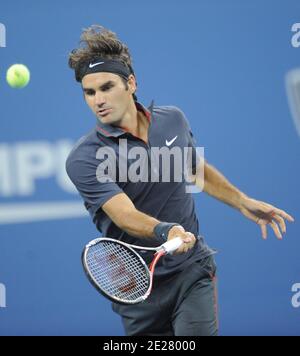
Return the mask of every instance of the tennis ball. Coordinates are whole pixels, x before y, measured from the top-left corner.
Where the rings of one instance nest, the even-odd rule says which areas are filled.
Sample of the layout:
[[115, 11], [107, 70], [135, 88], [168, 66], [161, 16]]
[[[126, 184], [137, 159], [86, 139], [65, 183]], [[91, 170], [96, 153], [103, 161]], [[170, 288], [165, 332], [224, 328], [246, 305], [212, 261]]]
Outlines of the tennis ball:
[[29, 82], [30, 78], [30, 73], [28, 69], [25, 65], [21, 64], [14, 64], [7, 70], [6, 79], [9, 85], [14, 88], [22, 88], [26, 86]]

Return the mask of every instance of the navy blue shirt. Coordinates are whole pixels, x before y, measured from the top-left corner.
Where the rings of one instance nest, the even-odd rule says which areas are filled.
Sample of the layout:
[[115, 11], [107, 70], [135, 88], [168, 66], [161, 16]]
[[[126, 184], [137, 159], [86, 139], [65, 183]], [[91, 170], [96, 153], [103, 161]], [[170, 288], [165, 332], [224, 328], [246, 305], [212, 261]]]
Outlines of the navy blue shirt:
[[[192, 166], [194, 171], [197, 164], [196, 145], [188, 122], [182, 111], [172, 106], [151, 106], [150, 112], [140, 104], [136, 103], [137, 109], [143, 112], [149, 121], [148, 136], [147, 143], [120, 128], [102, 123], [98, 121], [95, 129], [79, 140], [71, 152], [66, 163], [66, 169], [70, 178], [83, 198], [85, 206], [102, 235], [121, 240], [125, 242], [145, 246], [157, 246], [164, 242], [156, 238], [151, 239], [131, 236], [114, 224], [101, 208], [107, 201], [117, 194], [126, 193], [138, 210], [163, 222], [171, 222], [181, 224], [186, 231], [192, 232], [198, 239], [193, 249], [184, 254], [174, 256], [169, 255], [160, 260], [155, 271], [155, 276], [161, 276], [181, 271], [186, 268], [193, 262], [214, 253], [204, 242], [203, 237], [199, 236], [199, 223], [196, 215], [194, 202], [192, 194], [187, 192], [187, 184], [183, 174], [174, 173], [175, 160], [179, 169], [178, 158], [169, 160], [171, 169], [167, 169], [161, 156], [153, 154], [156, 149], [177, 150], [184, 153], [184, 148], [190, 148]], [[140, 253], [147, 262], [150, 257], [149, 253]], [[187, 156], [182, 155], [182, 165]], [[170, 177], [164, 176], [170, 171]]]

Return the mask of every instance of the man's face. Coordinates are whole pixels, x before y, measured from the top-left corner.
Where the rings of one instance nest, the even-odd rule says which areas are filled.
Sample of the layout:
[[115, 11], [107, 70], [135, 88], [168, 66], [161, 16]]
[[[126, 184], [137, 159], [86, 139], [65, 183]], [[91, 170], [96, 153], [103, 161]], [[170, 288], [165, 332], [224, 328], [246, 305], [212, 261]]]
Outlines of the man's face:
[[133, 75], [130, 76], [128, 80], [128, 90], [123, 81], [117, 74], [102, 72], [100, 73], [94, 73], [83, 76], [82, 85], [85, 99], [88, 105], [101, 122], [107, 124], [116, 124], [123, 119], [130, 106], [132, 103], [132, 94], [136, 89], [135, 79]]

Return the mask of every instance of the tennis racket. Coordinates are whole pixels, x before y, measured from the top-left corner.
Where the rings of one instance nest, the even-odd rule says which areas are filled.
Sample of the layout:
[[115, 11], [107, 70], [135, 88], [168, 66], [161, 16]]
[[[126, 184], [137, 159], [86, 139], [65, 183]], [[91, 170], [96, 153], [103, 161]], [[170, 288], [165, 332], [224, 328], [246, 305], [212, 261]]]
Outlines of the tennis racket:
[[[103, 295], [112, 301], [122, 304], [137, 304], [147, 299], [151, 292], [155, 266], [161, 257], [176, 250], [183, 242], [181, 238], [177, 237], [157, 247], [145, 247], [127, 244], [121, 241], [110, 238], [103, 237], [90, 241], [85, 247], [82, 254], [82, 261], [85, 272], [88, 278], [95, 288]], [[151, 251], [155, 252], [149, 268], [144, 260], [135, 250]]]

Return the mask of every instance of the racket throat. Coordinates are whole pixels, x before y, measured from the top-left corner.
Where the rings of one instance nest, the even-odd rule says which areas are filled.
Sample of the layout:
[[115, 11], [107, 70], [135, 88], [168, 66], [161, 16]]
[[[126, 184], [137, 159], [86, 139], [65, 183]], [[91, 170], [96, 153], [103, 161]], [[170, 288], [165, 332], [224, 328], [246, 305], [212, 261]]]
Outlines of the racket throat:
[[154, 274], [154, 271], [157, 263], [161, 257], [165, 255], [165, 252], [164, 251], [160, 251], [155, 254], [153, 259], [149, 267], [149, 269], [152, 275]]

